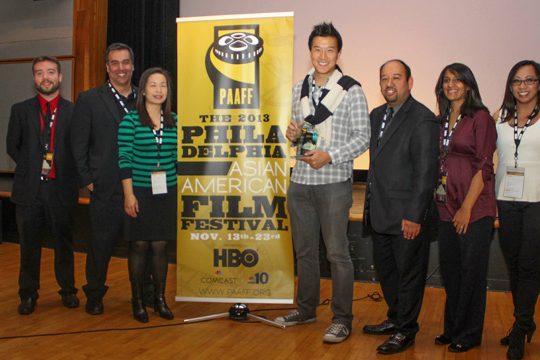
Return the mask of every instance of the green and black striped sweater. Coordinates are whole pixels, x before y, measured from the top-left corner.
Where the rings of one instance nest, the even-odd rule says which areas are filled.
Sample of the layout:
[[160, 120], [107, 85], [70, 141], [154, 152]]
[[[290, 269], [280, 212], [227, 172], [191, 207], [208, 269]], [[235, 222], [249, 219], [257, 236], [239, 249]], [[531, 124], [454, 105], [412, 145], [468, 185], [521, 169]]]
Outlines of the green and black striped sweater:
[[[134, 187], [151, 189], [151, 172], [157, 169], [158, 159], [158, 148], [154, 134], [149, 127], [141, 124], [137, 111], [130, 111], [123, 119], [119, 127], [118, 138], [120, 179], [132, 178]], [[159, 156], [159, 161], [160, 165], [159, 169], [166, 172], [167, 184], [168, 187], [176, 186], [177, 181], [176, 174], [177, 148], [177, 126], [170, 128], [165, 127], [163, 130], [163, 139]], [[176, 125], [177, 119], [177, 115], [173, 113], [174, 120]]]

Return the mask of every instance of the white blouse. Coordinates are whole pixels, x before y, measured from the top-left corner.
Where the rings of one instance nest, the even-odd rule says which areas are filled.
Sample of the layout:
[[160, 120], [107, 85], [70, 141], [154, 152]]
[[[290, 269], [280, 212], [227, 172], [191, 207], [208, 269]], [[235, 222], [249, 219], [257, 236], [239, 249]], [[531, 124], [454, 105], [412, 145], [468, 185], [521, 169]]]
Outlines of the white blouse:
[[505, 183], [506, 167], [511, 165], [513, 168], [515, 163], [514, 158], [515, 147], [514, 136], [514, 127], [510, 126], [508, 122], [502, 123], [498, 122], [496, 126], [498, 135], [497, 142], [497, 152], [499, 159], [496, 175], [496, 195], [498, 200], [533, 202], [540, 202], [540, 121], [538, 121], [527, 128], [522, 138], [518, 151], [518, 167], [525, 167], [525, 173], [523, 194], [522, 198], [510, 198], [503, 195]]

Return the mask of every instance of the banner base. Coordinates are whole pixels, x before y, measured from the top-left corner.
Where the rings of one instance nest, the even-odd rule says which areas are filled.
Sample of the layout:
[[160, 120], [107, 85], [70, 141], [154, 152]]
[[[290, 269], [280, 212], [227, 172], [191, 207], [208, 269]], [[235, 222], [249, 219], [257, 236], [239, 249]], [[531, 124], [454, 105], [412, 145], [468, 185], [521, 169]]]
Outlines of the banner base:
[[239, 321], [243, 321], [249, 318], [257, 320], [266, 324], [284, 329], [286, 328], [286, 326], [277, 322], [258, 316], [251, 314], [247, 304], [237, 303], [230, 307], [229, 312], [225, 313], [221, 313], [199, 317], [187, 319], [184, 320], [184, 323], [192, 323], [199, 322], [228, 317], [230, 320]]

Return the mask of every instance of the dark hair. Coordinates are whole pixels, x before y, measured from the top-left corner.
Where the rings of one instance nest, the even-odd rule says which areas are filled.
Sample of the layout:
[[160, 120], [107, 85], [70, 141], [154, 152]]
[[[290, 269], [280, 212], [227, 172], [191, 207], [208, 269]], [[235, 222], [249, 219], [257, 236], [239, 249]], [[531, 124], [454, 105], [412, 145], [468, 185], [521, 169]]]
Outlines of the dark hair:
[[61, 72], [61, 65], [59, 61], [56, 57], [50, 56], [40, 56], [35, 58], [34, 58], [32, 62], [32, 74], [34, 74], [34, 66], [38, 63], [46, 61], [48, 61], [56, 64], [58, 73], [60, 74]]
[[435, 90], [438, 105], [439, 115], [443, 116], [450, 112], [450, 102], [444, 94], [443, 85], [445, 73], [447, 70], [454, 74], [458, 80], [462, 82], [467, 88], [465, 100], [460, 109], [460, 114], [467, 116], [471, 116], [476, 112], [480, 110], [488, 111], [487, 107], [483, 104], [477, 83], [473, 73], [469, 67], [460, 63], [452, 63], [454, 64], [447, 65], [441, 72], [436, 85]]
[[406, 75], [406, 80], [409, 80], [411, 76], [412, 76], [410, 67], [402, 60], [400, 59], [392, 59], [387, 61], [380, 66], [379, 73], [381, 74], [383, 67], [387, 64], [391, 62], [398, 62], [404, 66]]
[[[512, 93], [512, 87], [511, 83], [515, 76], [518, 70], [523, 67], [528, 65], [533, 66], [538, 79], [540, 76], [540, 64], [532, 60], [522, 60], [514, 65], [509, 72], [508, 77], [506, 82], [505, 91], [503, 102], [500, 109], [502, 116], [505, 112], [506, 115], [502, 122], [508, 121], [514, 117], [514, 111], [516, 107], [516, 103], [515, 98]], [[537, 104], [540, 104], [540, 90], [537, 94]]]
[[154, 74], [162, 74], [166, 78], [167, 84], [167, 96], [165, 101], [162, 105], [164, 123], [164, 127], [175, 127], [171, 109], [171, 98], [172, 94], [171, 83], [171, 77], [167, 71], [158, 67], [153, 67], [144, 71], [140, 78], [136, 103], [136, 107], [141, 124], [153, 127], [150, 117], [146, 108], [144, 91], [150, 76]]
[[116, 42], [117, 43], [113, 43], [108, 46], [105, 52], [105, 63], [108, 64], [109, 62], [109, 56], [110, 52], [114, 51], [123, 50], [127, 50], [129, 53], [131, 62], [133, 63], [134, 59], [134, 54], [132, 48], [125, 44], [124, 43]]
[[309, 37], [308, 43], [308, 47], [311, 51], [313, 40], [316, 36], [325, 37], [335, 37], [337, 41], [338, 48], [338, 52], [340, 52], [343, 44], [341, 35], [331, 22], [329, 23], [324, 22], [319, 24], [315, 25]]

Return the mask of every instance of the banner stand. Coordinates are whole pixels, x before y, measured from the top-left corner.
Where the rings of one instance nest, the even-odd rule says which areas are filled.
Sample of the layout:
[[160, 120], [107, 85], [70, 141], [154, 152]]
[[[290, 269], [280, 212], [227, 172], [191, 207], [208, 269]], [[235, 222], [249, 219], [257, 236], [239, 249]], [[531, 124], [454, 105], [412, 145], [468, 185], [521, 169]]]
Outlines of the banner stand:
[[292, 104], [292, 76], [294, 29], [292, 12], [177, 18], [178, 80], [178, 137], [177, 272], [176, 301], [219, 302], [234, 305], [232, 313], [237, 314], [235, 308], [244, 309], [246, 303], [292, 304], [294, 299], [294, 271], [292, 238], [287, 203], [287, 192], [290, 182], [290, 144], [285, 135], [290, 120]]
[[249, 318], [254, 319], [272, 326], [278, 327], [282, 329], [286, 329], [286, 326], [277, 322], [255, 315], [251, 314], [247, 304], [237, 303], [230, 307], [228, 312], [210, 315], [187, 319], [184, 320], [184, 323], [193, 323], [212, 320], [217, 319], [229, 317], [230, 320], [239, 321], [243, 321]]

